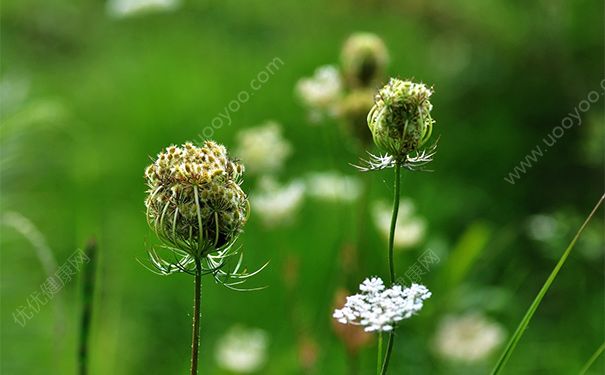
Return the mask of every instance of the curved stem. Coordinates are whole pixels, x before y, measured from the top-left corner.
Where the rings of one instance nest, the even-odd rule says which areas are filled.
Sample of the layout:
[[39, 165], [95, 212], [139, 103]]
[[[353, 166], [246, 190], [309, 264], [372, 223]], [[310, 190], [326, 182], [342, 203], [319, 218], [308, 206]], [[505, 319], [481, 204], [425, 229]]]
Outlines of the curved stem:
[[201, 300], [201, 280], [202, 274], [201, 263], [199, 259], [195, 259], [195, 264], [196, 262], [194, 305], [194, 311], [192, 329], [192, 339], [191, 362], [191, 375], [197, 375], [198, 371], [199, 341], [200, 339], [200, 324], [201, 316], [200, 312]]
[[[394, 284], [396, 280], [394, 264], [394, 243], [395, 231], [399, 209], [401, 174], [401, 167], [400, 163], [396, 163], [395, 168], [394, 196], [393, 199], [393, 207], [389, 238], [389, 247], [388, 252], [390, 280], [391, 284]], [[385, 356], [382, 367], [381, 374], [386, 374], [388, 367], [390, 358], [392, 351], [394, 339], [394, 332], [392, 329], [389, 333], [389, 337]]]
[[386, 352], [383, 365], [382, 367], [381, 374], [384, 375], [387, 373], [387, 370], [393, 346], [394, 338], [394, 334], [392, 329], [389, 334], [389, 338], [388, 340]]

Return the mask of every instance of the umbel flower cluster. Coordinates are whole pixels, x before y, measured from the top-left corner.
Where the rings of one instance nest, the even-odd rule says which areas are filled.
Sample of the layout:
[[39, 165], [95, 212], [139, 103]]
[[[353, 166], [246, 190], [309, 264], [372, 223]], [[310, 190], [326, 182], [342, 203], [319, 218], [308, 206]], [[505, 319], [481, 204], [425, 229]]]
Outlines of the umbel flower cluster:
[[363, 326], [366, 332], [391, 332], [399, 321], [409, 318], [421, 310], [423, 306], [423, 302], [431, 296], [431, 292], [423, 285], [415, 284], [405, 288], [396, 284], [387, 289], [380, 278], [375, 277], [370, 279], [366, 279], [359, 287], [361, 293], [348, 297], [344, 307], [334, 311], [333, 317], [343, 324], [353, 324]]
[[[147, 222], [169, 249], [181, 258], [175, 262], [166, 262], [154, 252], [150, 252], [151, 260], [161, 273], [166, 274], [179, 271], [188, 272], [193, 264], [205, 260], [208, 265], [205, 271], [216, 275], [226, 257], [236, 253], [229, 250], [237, 238], [247, 220], [249, 208], [248, 198], [240, 187], [244, 170], [241, 164], [229, 158], [225, 147], [212, 141], [205, 141], [201, 148], [188, 142], [181, 146], [171, 146], [159, 153], [153, 164], [147, 167], [145, 173], [148, 189], [145, 203], [147, 211]], [[236, 274], [242, 258], [234, 270]]]

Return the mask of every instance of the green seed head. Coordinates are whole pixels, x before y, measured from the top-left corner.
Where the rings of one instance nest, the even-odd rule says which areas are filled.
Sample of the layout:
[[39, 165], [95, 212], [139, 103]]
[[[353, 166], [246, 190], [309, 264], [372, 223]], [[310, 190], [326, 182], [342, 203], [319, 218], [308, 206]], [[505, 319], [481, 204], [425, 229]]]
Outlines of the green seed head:
[[371, 89], [361, 89], [357, 90], [354, 90], [347, 94], [341, 101], [339, 109], [339, 116], [343, 119], [346, 130], [363, 144], [371, 143], [372, 139], [371, 133], [367, 126], [367, 114], [374, 104], [374, 100], [375, 90]]
[[201, 148], [188, 142], [179, 147], [171, 146], [159, 153], [154, 163], [148, 166], [145, 172], [145, 176], [148, 187], [147, 196], [145, 201], [148, 222], [151, 227], [163, 241], [194, 256], [202, 256], [209, 252], [221, 249], [233, 243], [237, 237], [246, 221], [249, 206], [247, 197], [240, 187], [244, 169], [237, 161], [230, 160], [225, 147], [212, 141], [206, 141]]
[[344, 75], [350, 88], [362, 88], [375, 87], [383, 82], [389, 59], [388, 52], [383, 42], [377, 35], [370, 33], [356, 33], [348, 38], [343, 47], [341, 54], [341, 61]]
[[432, 105], [429, 100], [433, 91], [423, 84], [391, 78], [387, 85], [380, 89], [375, 98], [375, 103], [368, 115], [367, 121], [375, 143], [397, 159], [403, 159], [411, 152], [417, 151], [430, 137], [434, 121], [431, 116]]

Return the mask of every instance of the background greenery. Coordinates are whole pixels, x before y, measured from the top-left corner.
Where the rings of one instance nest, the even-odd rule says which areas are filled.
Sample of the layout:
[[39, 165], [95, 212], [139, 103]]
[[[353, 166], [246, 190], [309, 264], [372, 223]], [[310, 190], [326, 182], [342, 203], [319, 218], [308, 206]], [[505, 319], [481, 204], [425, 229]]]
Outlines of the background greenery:
[[[515, 185], [503, 179], [592, 89], [603, 93], [603, 3], [595, 0], [517, 1], [438, 0], [434, 1], [187, 1], [174, 12], [119, 19], [108, 17], [104, 1], [11, 0], [1, 2], [2, 81], [27, 82], [30, 90], [25, 97], [12, 85], [2, 97], [1, 174], [1, 210], [21, 213], [39, 227], [60, 265], [92, 235], [99, 239], [100, 257], [91, 345], [93, 374], [185, 374], [189, 361], [192, 278], [184, 275], [161, 278], [145, 270], [136, 262], [156, 240], [145, 221], [143, 169], [162, 147], [194, 139], [275, 56], [285, 65], [232, 116], [233, 124], [217, 131], [215, 139], [233, 148], [236, 131], [272, 119], [280, 121], [295, 151], [281, 177], [284, 181], [317, 170], [336, 169], [351, 175], [357, 153], [343, 141], [337, 126], [329, 121], [322, 128], [308, 126], [305, 112], [292, 93], [296, 81], [324, 63], [337, 63], [341, 44], [354, 31], [373, 31], [383, 38], [391, 53], [390, 74], [434, 84], [435, 131], [441, 138], [433, 173], [404, 173], [403, 195], [414, 200], [418, 213], [429, 220], [428, 236], [420, 247], [398, 255], [400, 273], [427, 247], [439, 253], [441, 260], [422, 281], [435, 293], [424, 312], [399, 328], [391, 373], [485, 373], [495, 360], [470, 368], [440, 361], [429, 348], [437, 323], [444, 314], [476, 308], [487, 312], [512, 332], [560, 254], [603, 189], [603, 97]], [[333, 292], [341, 285], [339, 249], [357, 238], [356, 205], [326, 204], [308, 200], [295, 221], [286, 227], [268, 231], [253, 214], [241, 239], [249, 266], [256, 267], [270, 259], [270, 266], [251, 284], [271, 286], [256, 293], [234, 293], [207, 280], [203, 286], [201, 373], [219, 373], [212, 351], [217, 338], [236, 322], [265, 329], [270, 335], [269, 360], [262, 374], [302, 373], [298, 355], [301, 336], [314, 341], [318, 356], [309, 373], [344, 374], [348, 362], [342, 344], [330, 330]], [[506, 369], [509, 374], [574, 374], [604, 340], [604, 275], [602, 213], [591, 225], [543, 303]], [[74, 374], [79, 301], [78, 282], [69, 283], [51, 304], [61, 306], [60, 319], [49, 304], [23, 328], [13, 322], [12, 312], [47, 278], [29, 241], [6, 225], [1, 227], [1, 373], [6, 374]], [[362, 227], [366, 238], [360, 249], [361, 266], [347, 287], [354, 288], [366, 275], [386, 275], [386, 247], [368, 217]], [[527, 217], [540, 213], [555, 214], [560, 224], [552, 242], [539, 242], [527, 237]], [[372, 198], [390, 199], [392, 175], [387, 171], [370, 175]], [[284, 266], [293, 259], [299, 261], [297, 285], [289, 292], [284, 283]], [[373, 370], [375, 352], [373, 343], [361, 353], [362, 374]], [[594, 366], [595, 374], [605, 368], [602, 357]], [[254, 177], [245, 182], [247, 192], [255, 185]], [[445, 282], [455, 273], [459, 282]]]

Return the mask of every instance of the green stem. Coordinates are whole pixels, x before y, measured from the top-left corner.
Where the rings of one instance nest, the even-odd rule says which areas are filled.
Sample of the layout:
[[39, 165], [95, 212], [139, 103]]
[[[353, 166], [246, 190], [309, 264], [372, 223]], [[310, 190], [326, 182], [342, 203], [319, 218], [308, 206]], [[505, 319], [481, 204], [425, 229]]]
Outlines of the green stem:
[[582, 375], [586, 374], [587, 372], [597, 359], [605, 350], [605, 342], [604, 342], [589, 359], [586, 363], [582, 368], [579, 374]]
[[387, 345], [386, 354], [384, 360], [384, 361], [381, 372], [382, 375], [386, 375], [388, 367], [393, 347], [394, 337], [394, 333], [392, 329], [389, 334], [389, 337]]
[[82, 281], [82, 307], [80, 327], [79, 354], [79, 374], [84, 375], [88, 374], [88, 369], [89, 349], [88, 344], [90, 335], [90, 331], [94, 291], [95, 271], [97, 247], [95, 239], [90, 239], [85, 249], [85, 254], [89, 259], [88, 264], [83, 265], [84, 269]]
[[593, 209], [577, 232], [539, 292], [530, 306], [507, 345], [499, 360], [492, 371], [492, 375], [496, 375], [500, 373], [509, 359], [516, 346], [524, 333], [530, 321], [540, 304], [543, 298], [549, 289], [569, 255], [571, 251], [574, 247], [581, 234], [605, 198], [603, 194]]
[[381, 374], [382, 354], [382, 349], [383, 337], [381, 332], [379, 332], [378, 337], [377, 356], [377, 369], [376, 374], [379, 375]]
[[201, 263], [199, 259], [196, 259], [195, 289], [194, 300], [194, 311], [192, 329], [192, 339], [191, 362], [191, 375], [197, 375], [198, 371], [199, 342], [200, 340], [200, 321], [201, 316], [200, 312], [201, 300], [201, 282], [202, 274]]
[[391, 284], [395, 283], [395, 279], [394, 256], [394, 242], [395, 232], [399, 208], [400, 194], [401, 167], [398, 162], [395, 167], [395, 172], [394, 193], [392, 215], [390, 228], [388, 253], [389, 265], [390, 280]]
[[[394, 263], [394, 240], [399, 208], [401, 177], [401, 166], [399, 162], [395, 166], [395, 178], [394, 187], [393, 206], [390, 230], [389, 239], [389, 247], [388, 251], [389, 267], [390, 281], [391, 285], [395, 283], [396, 279]], [[385, 356], [381, 371], [383, 375], [387, 373], [388, 366], [392, 351], [394, 342], [394, 332], [392, 329], [389, 333], [389, 337]]]

